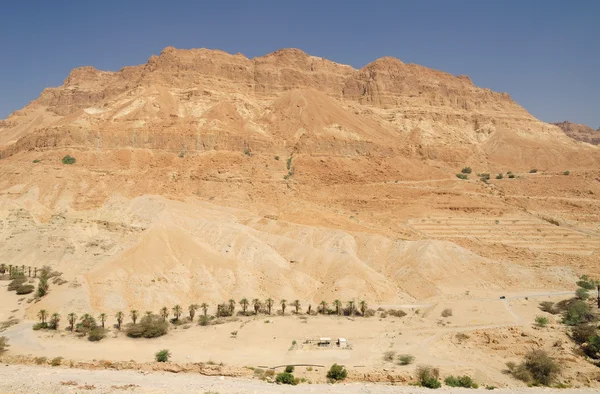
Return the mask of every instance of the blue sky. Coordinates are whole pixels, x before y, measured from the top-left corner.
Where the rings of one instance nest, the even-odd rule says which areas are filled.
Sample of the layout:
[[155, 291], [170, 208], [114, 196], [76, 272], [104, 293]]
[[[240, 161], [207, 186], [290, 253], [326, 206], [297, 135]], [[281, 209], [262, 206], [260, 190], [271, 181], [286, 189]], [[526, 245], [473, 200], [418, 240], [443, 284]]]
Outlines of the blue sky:
[[72, 68], [89, 64], [104, 70], [117, 70], [123, 66], [145, 63], [149, 57], [170, 45], [180, 48], [203, 47], [221, 49], [231, 53], [241, 52], [249, 57], [260, 56], [283, 47], [297, 47], [309, 53], [359, 68], [382, 56], [394, 56], [408, 63], [415, 63], [457, 74], [469, 74], [476, 85], [508, 93], [534, 115], [545, 121], [568, 120], [600, 128], [600, 1], [509, 0], [401, 1], [188, 1], [56, 1], [13, 1], [0, 4], [0, 118], [36, 99], [44, 87], [60, 85]]

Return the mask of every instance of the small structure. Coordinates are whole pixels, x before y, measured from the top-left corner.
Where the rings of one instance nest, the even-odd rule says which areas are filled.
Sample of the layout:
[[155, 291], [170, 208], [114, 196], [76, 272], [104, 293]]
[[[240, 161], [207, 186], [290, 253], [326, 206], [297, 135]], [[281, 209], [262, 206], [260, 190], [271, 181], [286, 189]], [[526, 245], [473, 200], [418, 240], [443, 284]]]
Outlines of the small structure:
[[337, 346], [341, 348], [346, 348], [347, 346], [347, 342], [345, 338], [338, 338], [337, 342]]
[[320, 337], [318, 343], [316, 344], [320, 347], [330, 347], [331, 345], [331, 341], [332, 341], [330, 337]]

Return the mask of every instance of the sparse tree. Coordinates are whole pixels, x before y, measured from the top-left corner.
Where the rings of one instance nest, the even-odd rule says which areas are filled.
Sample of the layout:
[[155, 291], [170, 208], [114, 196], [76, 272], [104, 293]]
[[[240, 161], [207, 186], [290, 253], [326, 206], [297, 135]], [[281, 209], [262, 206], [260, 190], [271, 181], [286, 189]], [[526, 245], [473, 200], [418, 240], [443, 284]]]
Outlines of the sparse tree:
[[368, 305], [366, 301], [365, 300], [361, 300], [363, 301], [360, 301], [360, 308], [362, 316], [364, 317], [366, 316], [366, 312], [368, 308]]
[[175, 305], [177, 306], [174, 306], [172, 310], [173, 310], [174, 318], [175, 321], [178, 321], [182, 313], [182, 309], [180, 305]]
[[136, 310], [131, 310], [130, 312], [130, 316], [132, 320], [134, 325], [135, 325], [138, 318], [138, 315], [140, 313]]
[[123, 312], [119, 311], [118, 311], [115, 316], [117, 323], [117, 327], [120, 331], [121, 328], [124, 316]]
[[37, 316], [42, 324], [46, 323], [47, 313], [48, 312], [44, 309], [43, 309], [39, 311]]
[[327, 302], [323, 300], [323, 302], [322, 300], [320, 304], [321, 306], [321, 313], [324, 314], [325, 314], [327, 307]]
[[272, 298], [268, 298], [266, 301], [266, 304], [269, 316], [271, 313], [271, 312], [274, 300]]
[[287, 300], [283, 299], [280, 301], [282, 310], [282, 315], [285, 315], [285, 311], [287, 304]]
[[246, 298], [242, 298], [240, 301], [240, 304], [242, 308], [243, 314], [246, 315], [247, 307], [248, 309], [249, 302]]
[[193, 321], [194, 319], [195, 314], [196, 310], [200, 307], [196, 304], [191, 304], [188, 308], [189, 318], [190, 316], [190, 321]]
[[349, 300], [347, 304], [348, 306], [350, 316], [353, 316], [354, 314], [354, 302], [352, 299], [350, 302]]
[[161, 307], [160, 313], [163, 319], [163, 321], [166, 321], [169, 315], [169, 312], [167, 307], [163, 307], [162, 309]]
[[99, 315], [99, 319], [101, 323], [102, 328], [104, 329], [105, 327], [105, 322], [107, 317], [106, 313], [102, 313]]
[[295, 309], [295, 313], [298, 314], [301, 307], [301, 304], [299, 300], [297, 299], [295, 300], [294, 300], [293, 304], [292, 304]]
[[233, 315], [235, 311], [235, 307], [236, 303], [235, 300], [231, 299], [230, 298], [228, 302], [229, 304], [229, 311], [231, 315]]
[[52, 328], [56, 330], [57, 328], [58, 330], [58, 325], [60, 321], [61, 317], [59, 313], [53, 313], [51, 317], [50, 323]]
[[334, 300], [333, 304], [336, 310], [336, 314], [339, 315], [340, 315], [341, 307], [342, 307], [342, 303], [339, 299], [335, 299], [337, 300]]
[[254, 298], [252, 302], [254, 308], [255, 314], [256, 315], [257, 315], [259, 310], [260, 310], [261, 305], [261, 301], [257, 298]]
[[207, 315], [207, 313], [209, 306], [207, 303], [202, 303], [200, 307], [202, 308], [204, 316], [205, 318]]
[[74, 331], [74, 326], [77, 319], [77, 315], [74, 313], [69, 313], [68, 316], [67, 316], [71, 331]]

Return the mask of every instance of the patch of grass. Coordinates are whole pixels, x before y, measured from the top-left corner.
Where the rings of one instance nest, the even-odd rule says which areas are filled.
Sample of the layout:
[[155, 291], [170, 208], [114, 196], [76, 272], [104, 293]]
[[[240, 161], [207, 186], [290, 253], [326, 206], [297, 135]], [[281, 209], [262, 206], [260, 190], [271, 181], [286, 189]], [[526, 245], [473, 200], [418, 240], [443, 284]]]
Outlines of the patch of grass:
[[535, 322], [537, 326], [542, 328], [547, 326], [548, 322], [549, 324], [549, 320], [547, 317], [543, 316], [538, 316], [535, 318]]
[[401, 365], [408, 365], [414, 362], [415, 357], [409, 354], [402, 354], [398, 356], [398, 364]]
[[33, 163], [37, 163], [35, 164], [42, 162], [38, 159], [34, 159], [33, 162]]
[[63, 164], [68, 165], [74, 164], [76, 162], [76, 158], [73, 157], [69, 155], [67, 155], [63, 157], [62, 162]]
[[155, 360], [158, 362], [168, 362], [171, 355], [170, 351], [168, 349], [164, 349], [159, 351], [155, 354]]

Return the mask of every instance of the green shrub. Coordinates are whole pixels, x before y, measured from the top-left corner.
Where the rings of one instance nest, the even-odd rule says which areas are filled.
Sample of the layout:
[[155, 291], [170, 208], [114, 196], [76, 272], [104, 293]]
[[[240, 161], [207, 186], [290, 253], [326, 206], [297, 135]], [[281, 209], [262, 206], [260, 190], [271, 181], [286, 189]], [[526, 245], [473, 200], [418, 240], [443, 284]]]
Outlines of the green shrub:
[[62, 357], [56, 357], [51, 360], [51, 366], [60, 366], [62, 363]]
[[453, 387], [474, 388], [478, 388], [478, 384], [473, 381], [471, 377], [467, 375], [456, 377], [452, 376], [448, 376], [445, 380], [445, 384], [448, 386]]
[[600, 336], [596, 335], [594, 335], [588, 339], [587, 346], [584, 347], [584, 353], [589, 357], [593, 359], [600, 359]]
[[418, 366], [416, 371], [417, 379], [418, 383], [422, 386], [427, 388], [436, 389], [441, 387], [441, 383], [439, 380], [439, 370], [430, 366]]
[[481, 173], [480, 175], [479, 173], [480, 180], [483, 182], [487, 182], [490, 178], [490, 174], [488, 173]]
[[168, 330], [168, 323], [158, 316], [154, 315], [146, 316], [142, 318], [138, 324], [132, 324], [128, 326], [126, 332], [128, 337], [137, 338], [154, 338], [159, 337], [166, 334]]
[[4, 353], [9, 345], [8, 344], [8, 340], [6, 337], [2, 336], [1, 338], [0, 336], [0, 354]]
[[563, 175], [567, 176], [570, 175], [570, 171], [567, 170], [563, 172]]
[[500, 180], [504, 178], [503, 174], [501, 173], [499, 173], [496, 177], [496, 179]]
[[91, 341], [98, 341], [102, 340], [105, 336], [106, 334], [105, 330], [101, 327], [96, 327], [91, 330], [90, 331], [88, 335], [88, 340]]
[[589, 293], [587, 289], [583, 288], [578, 288], [576, 291], [576, 297], [581, 300], [587, 300], [589, 297]]
[[398, 364], [401, 365], [408, 365], [412, 363], [414, 361], [415, 357], [411, 355], [407, 354], [403, 354], [398, 356]]
[[166, 349], [162, 349], [164, 350], [161, 350], [155, 354], [155, 360], [158, 362], [168, 362], [171, 355], [170, 351]]
[[37, 330], [35, 331], [42, 329], [48, 329], [48, 324], [44, 322], [45, 323], [41, 323], [41, 322], [33, 325], [33, 330]]
[[37, 365], [41, 365], [47, 363], [47, 358], [45, 357], [36, 357], [34, 360]]
[[398, 310], [390, 309], [386, 312], [391, 316], [400, 318], [405, 316], [408, 314], [404, 311], [399, 309]]
[[15, 291], [20, 287], [24, 285], [27, 280], [27, 278], [19, 275], [19, 276], [14, 277], [12, 281], [8, 284], [7, 289], [9, 291]]
[[286, 365], [285, 372], [289, 373], [293, 373], [294, 371], [294, 366], [290, 365], [288, 365], [287, 367]]
[[339, 381], [344, 380], [347, 376], [347, 370], [342, 366], [337, 364], [333, 364], [330, 368], [327, 374], [327, 378], [335, 381]]
[[523, 381], [529, 384], [538, 385], [543, 385], [548, 386], [553, 382], [560, 371], [559, 365], [543, 350], [531, 350], [525, 356], [525, 361], [518, 365], [514, 363], [507, 363], [508, 370], [515, 378]]
[[580, 287], [587, 290], [592, 290], [596, 289], [596, 282], [590, 279], [585, 275], [583, 275], [579, 281], [576, 284]]
[[40, 160], [39, 159], [35, 159], [34, 158], [33, 163], [40, 163]]
[[33, 285], [20, 285], [16, 290], [16, 294], [19, 295], [23, 295], [32, 293], [34, 290], [35, 289]]
[[568, 307], [563, 316], [563, 323], [569, 325], [573, 326], [581, 324], [587, 322], [592, 321], [594, 318], [589, 305], [585, 302], [580, 300], [577, 300]]
[[537, 173], [537, 169], [532, 169], [531, 168], [530, 173]]
[[555, 314], [553, 315], [560, 313], [555, 307], [553, 302], [548, 301], [544, 301], [539, 304], [540, 311], [541, 310], [548, 313]]
[[276, 382], [280, 384], [286, 384], [293, 385], [297, 384], [295, 381], [294, 375], [288, 372], [285, 372], [277, 374], [276, 378]]
[[571, 333], [571, 339], [578, 344], [582, 344], [588, 342], [591, 338], [595, 336], [597, 331], [593, 325], [586, 324], [582, 324], [576, 326], [572, 328]]
[[77, 160], [73, 157], [69, 155], [67, 155], [63, 157], [62, 162], [63, 164], [70, 165], [75, 163], [76, 161]]
[[384, 361], [393, 361], [395, 357], [396, 353], [395, 351], [385, 351], [383, 357]]
[[275, 154], [274, 159], [278, 161], [280, 158], [277, 154], [276, 156]]
[[546, 326], [549, 322], [548, 318], [544, 316], [538, 316], [535, 318], [535, 322], [538, 327], [546, 327]]
[[[515, 178], [515, 175], [511, 173], [509, 175], [508, 173], [508, 178], [512, 179]], [[493, 387], [492, 385], [491, 387]]]
[[467, 180], [468, 178], [468, 176], [464, 174], [459, 174], [461, 173], [457, 174], [456, 173], [456, 177], [460, 179]]
[[471, 174], [472, 172], [472, 171], [471, 167], [466, 167], [461, 170], [462, 175], [463, 174]]

